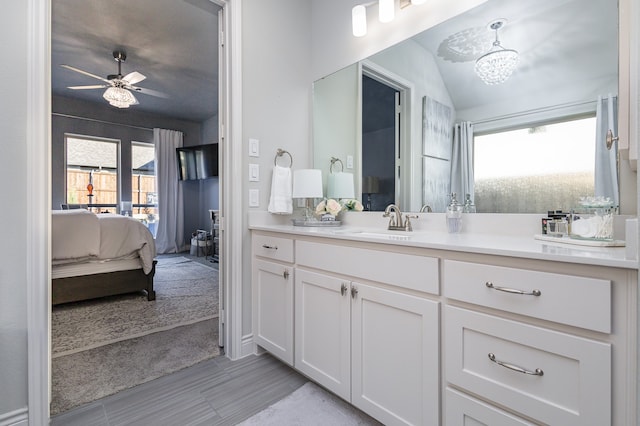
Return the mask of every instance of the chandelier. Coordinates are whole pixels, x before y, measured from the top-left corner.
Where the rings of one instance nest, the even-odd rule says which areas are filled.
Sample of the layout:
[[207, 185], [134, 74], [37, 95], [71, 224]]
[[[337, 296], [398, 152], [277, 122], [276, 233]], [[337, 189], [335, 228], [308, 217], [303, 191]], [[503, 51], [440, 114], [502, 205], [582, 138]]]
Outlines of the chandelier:
[[495, 40], [491, 49], [476, 60], [475, 69], [476, 74], [482, 79], [482, 81], [489, 85], [499, 84], [505, 82], [511, 75], [519, 62], [518, 51], [511, 49], [506, 49], [502, 47], [498, 38], [498, 30], [506, 24], [506, 19], [499, 19], [489, 23], [487, 29], [495, 31]]
[[108, 101], [110, 105], [119, 108], [127, 108], [131, 105], [137, 104], [138, 102], [134, 95], [130, 91], [120, 87], [108, 87], [103, 94], [103, 98]]

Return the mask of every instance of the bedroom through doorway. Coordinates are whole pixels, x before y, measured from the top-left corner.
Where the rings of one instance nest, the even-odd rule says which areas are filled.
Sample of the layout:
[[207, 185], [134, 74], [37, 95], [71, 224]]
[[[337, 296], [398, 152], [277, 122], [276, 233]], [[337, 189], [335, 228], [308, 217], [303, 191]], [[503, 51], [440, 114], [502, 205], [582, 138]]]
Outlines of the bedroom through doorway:
[[[153, 128], [179, 129], [184, 135], [184, 147], [225, 142], [218, 130], [226, 115], [219, 108], [225, 89], [225, 55], [221, 54], [219, 36], [225, 21], [219, 17], [226, 6], [226, 1], [186, 0], [179, 2], [146, 0], [116, 8], [107, 0], [89, 3], [79, 0], [57, 0], [51, 4], [52, 148], [52, 206], [54, 210], [68, 204], [65, 171], [68, 158], [60, 135], [76, 134], [97, 138], [105, 137], [117, 141], [117, 196], [109, 204], [110, 213], [123, 213], [141, 202], [127, 201], [135, 186], [130, 171], [136, 167], [132, 151], [153, 141]], [[148, 293], [144, 291], [61, 304], [51, 309], [51, 415], [55, 415], [88, 402], [222, 354], [223, 335], [219, 317], [224, 296], [220, 267], [224, 250], [220, 248], [215, 263], [210, 253], [191, 255], [189, 245], [192, 231], [211, 228], [209, 210], [223, 211], [220, 183], [216, 177], [205, 181], [180, 182], [184, 195], [185, 251], [157, 255], [154, 280], [155, 300], [148, 300]], [[112, 81], [135, 72], [145, 77], [135, 84], [143, 89], [138, 93], [132, 90], [138, 102], [127, 108], [113, 108], [102, 94]], [[127, 51], [127, 59], [123, 63], [108, 56], [117, 50]], [[67, 65], [84, 72], [75, 72], [60, 65]], [[103, 188], [93, 188], [95, 196]], [[182, 101], [178, 96], [189, 97], [189, 101]], [[86, 90], [77, 87], [96, 86]]]

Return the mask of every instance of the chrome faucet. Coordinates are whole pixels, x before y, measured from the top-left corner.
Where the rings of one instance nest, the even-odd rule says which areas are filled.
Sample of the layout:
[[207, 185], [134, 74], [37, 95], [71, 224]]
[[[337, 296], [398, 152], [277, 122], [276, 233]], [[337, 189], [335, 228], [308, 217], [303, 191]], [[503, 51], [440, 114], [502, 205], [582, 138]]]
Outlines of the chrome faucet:
[[432, 212], [432, 208], [429, 205], [425, 204], [425, 206], [424, 204], [420, 210], [420, 213], [427, 212], [429, 213]]
[[412, 226], [409, 218], [418, 218], [418, 215], [412, 215], [406, 214], [404, 221], [403, 218], [402, 213], [397, 205], [393, 204], [389, 204], [386, 208], [384, 212], [383, 217], [390, 217], [388, 226], [388, 230], [412, 231]]

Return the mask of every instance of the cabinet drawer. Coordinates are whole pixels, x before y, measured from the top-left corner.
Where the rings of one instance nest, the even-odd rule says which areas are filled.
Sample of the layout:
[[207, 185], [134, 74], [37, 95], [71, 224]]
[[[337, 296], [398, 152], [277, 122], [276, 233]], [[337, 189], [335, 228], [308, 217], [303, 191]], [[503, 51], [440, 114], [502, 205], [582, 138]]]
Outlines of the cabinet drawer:
[[[448, 306], [445, 310], [445, 373], [447, 382], [456, 385], [546, 424], [563, 425], [605, 425], [611, 423], [611, 345], [571, 335], [454, 307]], [[518, 367], [527, 372], [516, 371]]]
[[293, 248], [294, 244], [292, 239], [271, 236], [253, 234], [252, 239], [252, 245], [253, 255], [281, 261], [293, 263], [294, 261], [294, 250]]
[[504, 426], [534, 426], [534, 424], [506, 412], [469, 396], [447, 387], [445, 398], [445, 426], [474, 426], [481, 425]]
[[434, 294], [439, 294], [439, 280], [438, 259], [429, 257], [398, 253], [301, 241], [297, 241], [296, 246], [296, 258], [298, 265], [307, 266], [363, 279], [386, 283], [404, 288], [417, 290]]
[[[502, 310], [606, 333], [611, 333], [611, 281], [607, 280], [590, 278], [464, 262], [445, 260], [443, 272], [444, 295], [449, 298]], [[539, 291], [539, 295], [517, 294], [499, 289], [522, 291], [528, 293]], [[493, 288], [488, 287], [487, 283], [491, 283]]]

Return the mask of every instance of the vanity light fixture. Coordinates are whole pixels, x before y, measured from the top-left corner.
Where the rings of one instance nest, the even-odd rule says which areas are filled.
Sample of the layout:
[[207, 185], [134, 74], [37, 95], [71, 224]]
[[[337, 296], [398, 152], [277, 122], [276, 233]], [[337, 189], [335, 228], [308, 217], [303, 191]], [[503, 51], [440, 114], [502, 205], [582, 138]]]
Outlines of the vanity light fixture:
[[517, 51], [512, 49], [506, 49], [501, 46], [498, 36], [498, 30], [502, 28], [507, 23], [506, 19], [498, 19], [489, 23], [487, 27], [490, 31], [495, 31], [495, 40], [491, 49], [476, 60], [475, 69], [476, 74], [488, 85], [500, 84], [506, 81], [511, 75], [515, 69], [519, 60], [519, 56]]
[[[352, 32], [355, 37], [361, 37], [367, 34], [367, 21], [366, 8], [376, 3], [376, 1], [357, 5], [352, 8]], [[395, 10], [396, 0], [378, 0], [378, 13], [379, 21], [383, 23], [391, 22], [395, 16]], [[428, 0], [399, 0], [400, 10], [412, 5], [419, 5], [424, 3]]]

